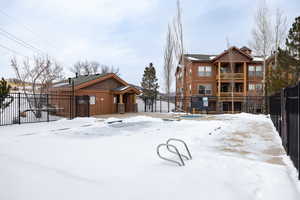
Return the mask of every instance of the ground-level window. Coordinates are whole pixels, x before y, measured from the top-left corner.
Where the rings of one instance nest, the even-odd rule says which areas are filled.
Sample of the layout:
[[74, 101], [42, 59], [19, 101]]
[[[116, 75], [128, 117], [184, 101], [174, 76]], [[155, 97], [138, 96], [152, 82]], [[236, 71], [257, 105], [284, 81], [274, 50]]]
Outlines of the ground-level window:
[[212, 75], [212, 70], [211, 66], [199, 66], [198, 69], [198, 75], [202, 77], [208, 77]]
[[255, 83], [257, 84], [251, 83], [249, 85], [249, 90], [252, 91], [256, 90], [257, 91], [261, 91], [263, 87], [264, 86], [260, 83]]
[[198, 87], [198, 93], [204, 95], [211, 95], [212, 93], [212, 85], [210, 84], [200, 84]]
[[248, 89], [252, 91], [255, 90], [255, 84], [250, 83], [248, 87], [250, 88]]
[[261, 83], [257, 83], [259, 84], [256, 84], [256, 90], [262, 90], [262, 86], [263, 87]]
[[117, 102], [117, 98], [118, 97], [114, 96], [113, 101], [114, 104], [118, 103]]
[[224, 102], [223, 101], [222, 106], [223, 111], [233, 111], [231, 110], [234, 109], [234, 111], [242, 111], [242, 102], [233, 102], [234, 104], [233, 103], [234, 108], [233, 108], [232, 107], [232, 102]]

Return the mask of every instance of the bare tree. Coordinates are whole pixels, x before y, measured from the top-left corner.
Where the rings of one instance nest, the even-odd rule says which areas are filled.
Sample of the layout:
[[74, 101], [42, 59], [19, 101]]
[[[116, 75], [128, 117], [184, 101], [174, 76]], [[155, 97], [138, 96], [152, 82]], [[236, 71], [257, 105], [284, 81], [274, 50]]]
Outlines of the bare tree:
[[91, 62], [90, 63], [90, 70], [92, 74], [94, 74], [98, 73], [100, 65], [98, 62], [94, 61], [93, 61]]
[[104, 73], [102, 74], [108, 73], [112, 73], [119, 74], [119, 68], [115, 68], [114, 66], [110, 66], [98, 63], [97, 61], [92, 61], [90, 62], [86, 60], [84, 61], [80, 61], [76, 62], [72, 68], [70, 68], [70, 71], [80, 76], [81, 75], [91, 75], [99, 73]]
[[104, 65], [100, 65], [100, 71], [102, 74], [113, 73], [119, 75], [119, 68], [112, 66]]
[[184, 54], [183, 37], [183, 33], [182, 16], [182, 11], [180, 3], [180, 0], [177, 0], [177, 12], [173, 22], [173, 26], [174, 34], [173, 40], [174, 52], [178, 61], [181, 61], [181, 64], [184, 65]]
[[282, 48], [283, 45], [287, 35], [288, 26], [287, 21], [287, 17], [286, 17], [281, 9], [277, 8], [276, 11], [275, 17], [274, 32], [274, 39], [273, 46], [275, 53], [275, 68], [277, 65], [277, 53], [279, 48]]
[[166, 39], [166, 43], [164, 53], [164, 76], [165, 86], [166, 92], [168, 96], [168, 113], [170, 109], [170, 93], [172, 82], [172, 77], [174, 68], [173, 63], [173, 57], [174, 45], [173, 41], [172, 32], [170, 25], [169, 24]]
[[88, 61], [86, 60], [84, 61], [77, 61], [71, 69], [70, 67], [70, 71], [78, 75], [87, 75], [91, 74], [90, 67], [90, 65]]
[[181, 79], [184, 90], [182, 91], [186, 91], [186, 86], [185, 82], [186, 72], [185, 66], [184, 51], [183, 32], [182, 15], [182, 11], [180, 3], [180, 0], [177, 0], [177, 10], [176, 15], [173, 21], [173, 29], [174, 33], [173, 40], [173, 44], [175, 59], [174, 59], [176, 63], [179, 63], [179, 65], [183, 74], [183, 78]]
[[80, 61], [78, 61], [78, 62], [74, 64], [74, 66], [70, 68], [70, 71], [75, 74], [80, 75], [82, 74], [82, 67]]
[[[250, 42], [250, 46], [254, 49], [257, 54], [263, 56], [263, 82], [262, 80], [263, 88], [263, 94], [265, 97], [266, 93], [266, 61], [267, 57], [271, 54], [272, 43], [273, 39], [272, 29], [270, 20], [270, 13], [265, 0], [263, 0], [261, 5], [257, 8], [257, 10], [255, 14], [255, 26], [252, 31], [252, 41]], [[264, 99], [264, 106], [265, 104], [266, 103]]]
[[[22, 85], [23, 91], [25, 95], [30, 109], [34, 114], [36, 118], [41, 118], [41, 110], [44, 105], [43, 97], [47, 92], [50, 86], [56, 80], [61, 80], [63, 77], [63, 68], [56, 63], [52, 63], [48, 57], [34, 57], [32, 61], [28, 59], [24, 60], [22, 65], [19, 65], [16, 58], [11, 59], [11, 65], [15, 72], [17, 79], [19, 79]], [[26, 88], [26, 83], [30, 83], [31, 91], [32, 95], [28, 95]]]

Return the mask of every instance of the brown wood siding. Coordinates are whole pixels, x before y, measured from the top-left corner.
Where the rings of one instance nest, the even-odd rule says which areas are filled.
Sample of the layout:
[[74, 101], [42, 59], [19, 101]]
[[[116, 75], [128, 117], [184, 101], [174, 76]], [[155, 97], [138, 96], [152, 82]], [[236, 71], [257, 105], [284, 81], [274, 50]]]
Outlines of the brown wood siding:
[[248, 62], [251, 60], [248, 57], [235, 50], [234, 50], [230, 52], [232, 53], [231, 54], [230, 56], [228, 52], [226, 53], [215, 61], [216, 62]]
[[108, 79], [107, 79], [103, 81], [99, 82], [87, 87], [81, 89], [94, 90], [108, 90], [116, 88], [123, 86], [124, 86], [124, 85], [112, 78]]
[[82, 96], [86, 95], [91, 96], [95, 96], [96, 100], [95, 104], [93, 106], [91, 103], [90, 108], [90, 114], [91, 116], [96, 115], [105, 114], [109, 114], [114, 113], [113, 104], [113, 95], [108, 91], [101, 91], [93, 90], [79, 89], [81, 90], [76, 91], [76, 96]]

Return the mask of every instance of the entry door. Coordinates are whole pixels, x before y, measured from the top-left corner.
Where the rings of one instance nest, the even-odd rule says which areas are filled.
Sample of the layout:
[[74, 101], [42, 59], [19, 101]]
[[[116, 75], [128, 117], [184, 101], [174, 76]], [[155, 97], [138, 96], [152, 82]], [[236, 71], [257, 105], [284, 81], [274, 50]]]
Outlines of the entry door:
[[90, 108], [89, 110], [90, 106], [90, 100], [89, 96], [76, 96], [76, 110], [75, 114], [76, 112], [76, 117], [89, 117], [90, 115]]

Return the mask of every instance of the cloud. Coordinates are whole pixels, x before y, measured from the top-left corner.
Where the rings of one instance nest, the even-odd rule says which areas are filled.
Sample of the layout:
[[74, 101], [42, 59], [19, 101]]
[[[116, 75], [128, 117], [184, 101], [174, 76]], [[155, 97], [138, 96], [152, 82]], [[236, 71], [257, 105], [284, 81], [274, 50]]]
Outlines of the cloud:
[[[96, 60], [102, 63], [119, 67], [123, 78], [130, 82], [138, 84], [141, 79], [144, 67], [151, 62], [156, 66], [160, 83], [162, 84], [163, 49], [165, 42], [165, 36], [167, 25], [175, 14], [176, 0], [77, 0], [21, 0], [3, 1], [0, 9], [17, 19], [18, 23], [0, 14], [0, 27], [14, 34], [27, 42], [31, 43], [45, 51], [62, 63], [66, 72], [77, 60]], [[192, 53], [218, 53], [226, 49], [226, 37], [228, 37], [231, 44], [239, 46], [246, 45], [250, 37], [250, 33], [253, 22], [253, 12], [259, 0], [220, 0], [212, 2], [211, 0], [182, 0], [185, 48]], [[299, 0], [290, 0], [288, 4], [283, 0], [267, 0], [272, 7], [281, 7], [292, 21], [299, 12]], [[11, 54], [0, 48], [0, 73], [10, 77], [14, 75], [9, 65], [9, 59]], [[14, 49], [23, 54], [30, 56], [33, 52], [0, 36], [0, 43]], [[20, 24], [26, 24], [33, 32], [24, 29]]]

